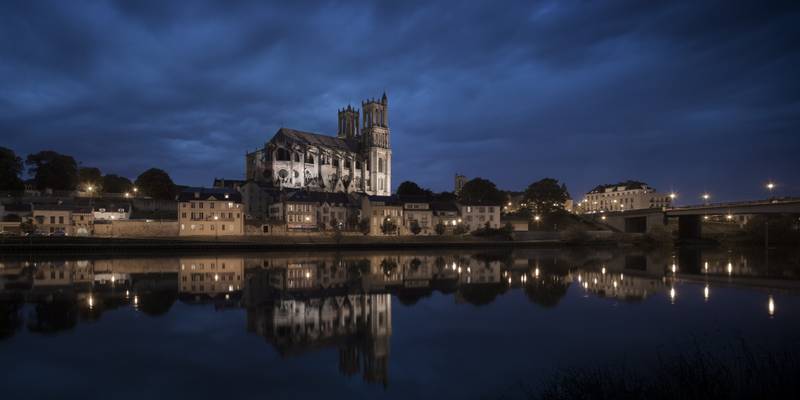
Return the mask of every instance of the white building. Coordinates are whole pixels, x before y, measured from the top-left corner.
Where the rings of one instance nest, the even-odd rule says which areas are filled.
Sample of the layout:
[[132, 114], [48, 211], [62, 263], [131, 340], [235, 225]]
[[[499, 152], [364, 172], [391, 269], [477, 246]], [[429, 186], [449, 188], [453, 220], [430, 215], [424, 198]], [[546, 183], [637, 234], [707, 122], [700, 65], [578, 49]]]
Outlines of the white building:
[[97, 206], [93, 208], [94, 219], [98, 221], [129, 220], [130, 216], [130, 205], [126, 204], [114, 205], [109, 205]]
[[658, 193], [655, 189], [650, 187], [645, 183], [633, 181], [628, 181], [616, 184], [602, 185], [598, 186], [586, 194], [585, 198], [578, 204], [577, 209], [583, 213], [589, 213], [619, 211], [669, 207], [672, 198], [667, 194]]

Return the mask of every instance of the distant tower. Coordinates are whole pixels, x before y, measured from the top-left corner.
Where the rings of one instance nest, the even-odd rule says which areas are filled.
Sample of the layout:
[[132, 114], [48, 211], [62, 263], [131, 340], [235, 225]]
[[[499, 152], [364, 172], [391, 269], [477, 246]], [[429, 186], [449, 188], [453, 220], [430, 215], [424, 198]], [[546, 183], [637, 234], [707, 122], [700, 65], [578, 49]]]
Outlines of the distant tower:
[[338, 112], [338, 137], [344, 139], [351, 139], [357, 137], [359, 133], [359, 111], [349, 105]]
[[466, 176], [456, 173], [455, 177], [454, 192], [457, 196], [459, 194], [465, 184], [467, 180]]
[[368, 193], [387, 196], [391, 194], [391, 161], [392, 153], [390, 145], [390, 131], [388, 125], [388, 100], [385, 92], [379, 101], [373, 99], [362, 102], [363, 126], [361, 131], [363, 148], [370, 167], [367, 189]]

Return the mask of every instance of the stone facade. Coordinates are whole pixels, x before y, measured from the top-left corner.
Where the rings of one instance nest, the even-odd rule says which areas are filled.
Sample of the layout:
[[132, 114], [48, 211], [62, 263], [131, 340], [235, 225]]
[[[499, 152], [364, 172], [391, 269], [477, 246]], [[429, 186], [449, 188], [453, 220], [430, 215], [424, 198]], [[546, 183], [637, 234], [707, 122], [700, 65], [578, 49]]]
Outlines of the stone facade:
[[205, 188], [190, 188], [185, 190], [179, 195], [178, 220], [180, 227], [179, 236], [239, 236], [244, 235], [244, 216], [240, 193], [233, 190], [222, 188], [209, 189]]
[[[362, 102], [362, 118], [359, 120], [359, 110], [349, 106], [339, 112], [338, 133], [336, 137], [286, 128], [282, 128], [261, 148], [246, 155], [246, 179], [277, 188], [289, 188], [328, 192], [364, 193], [371, 195], [391, 195], [391, 175], [392, 155], [388, 122], [388, 100], [385, 93], [381, 99]], [[359, 129], [360, 121], [363, 127]]]
[[94, 225], [94, 232], [95, 236], [108, 237], [174, 237], [179, 235], [179, 226], [177, 221], [137, 220], [115, 220], [113, 221], [106, 221]]
[[479, 203], [459, 203], [458, 206], [463, 223], [466, 225], [469, 231], [473, 231], [484, 228], [488, 222], [490, 228], [500, 228], [500, 214], [501, 204]]

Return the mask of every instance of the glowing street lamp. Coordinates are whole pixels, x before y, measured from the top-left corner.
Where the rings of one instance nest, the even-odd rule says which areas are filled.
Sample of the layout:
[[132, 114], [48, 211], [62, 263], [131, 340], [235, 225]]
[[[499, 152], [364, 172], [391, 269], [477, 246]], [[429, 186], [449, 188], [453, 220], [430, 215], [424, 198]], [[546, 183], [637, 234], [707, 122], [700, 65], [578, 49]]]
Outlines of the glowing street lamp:
[[710, 198], [711, 197], [709, 193], [704, 193], [702, 196], [702, 198], [704, 202], [704, 204], [708, 204], [708, 202]]
[[774, 316], [775, 310], [775, 304], [772, 295], [770, 295], [768, 301], [768, 312], [770, 317]]
[[766, 187], [768, 190], [771, 198], [773, 195], [773, 190], [774, 190], [776, 186], [775, 183], [770, 181], [766, 185]]
[[677, 198], [677, 194], [675, 192], [671, 192], [669, 195], [670, 199], [673, 201]]

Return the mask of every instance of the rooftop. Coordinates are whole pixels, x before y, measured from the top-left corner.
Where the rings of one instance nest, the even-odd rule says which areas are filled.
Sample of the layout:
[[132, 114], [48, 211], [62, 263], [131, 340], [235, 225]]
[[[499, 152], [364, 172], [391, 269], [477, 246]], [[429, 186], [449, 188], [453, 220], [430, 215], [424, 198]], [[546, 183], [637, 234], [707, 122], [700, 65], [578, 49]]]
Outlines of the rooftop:
[[286, 141], [298, 142], [305, 145], [311, 146], [326, 147], [343, 151], [354, 152], [358, 152], [358, 142], [354, 140], [349, 140], [331, 136], [297, 130], [288, 128], [280, 128], [272, 139], [283, 137]]
[[194, 188], [190, 187], [185, 189], [178, 195], [178, 201], [183, 202], [194, 200], [207, 200], [211, 199], [215, 200], [226, 201], [241, 202], [241, 194], [234, 190], [226, 188], [204, 188], [196, 187]]
[[607, 184], [599, 185], [587, 193], [591, 194], [609, 192], [615, 192], [629, 190], [645, 189], [643, 190], [652, 189], [647, 183], [631, 180], [626, 181], [613, 184]]

